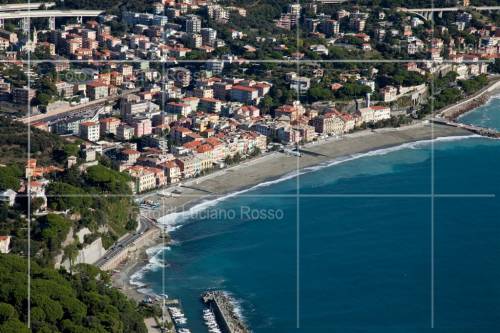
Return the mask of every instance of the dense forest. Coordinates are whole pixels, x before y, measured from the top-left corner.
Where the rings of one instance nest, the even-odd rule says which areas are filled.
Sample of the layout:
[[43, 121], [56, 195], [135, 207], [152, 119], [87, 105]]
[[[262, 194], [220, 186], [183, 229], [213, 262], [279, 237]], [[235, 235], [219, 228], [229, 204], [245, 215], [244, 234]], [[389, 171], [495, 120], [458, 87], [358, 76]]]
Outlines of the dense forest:
[[43, 268], [35, 263], [31, 263], [31, 330], [27, 328], [28, 284], [28, 268], [26, 259], [13, 255], [0, 255], [0, 333], [56, 333], [60, 332], [71, 333], [143, 333], [147, 332], [140, 310], [137, 305], [130, 301], [116, 289], [109, 286], [109, 279], [108, 275], [89, 265], [80, 265], [75, 268], [73, 275], [48, 268]]

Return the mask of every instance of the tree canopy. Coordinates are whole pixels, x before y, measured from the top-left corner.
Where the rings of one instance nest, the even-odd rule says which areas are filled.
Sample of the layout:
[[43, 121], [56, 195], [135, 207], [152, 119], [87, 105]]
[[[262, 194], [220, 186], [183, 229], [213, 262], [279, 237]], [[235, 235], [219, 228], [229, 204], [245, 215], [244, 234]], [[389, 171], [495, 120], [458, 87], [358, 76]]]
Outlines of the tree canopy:
[[136, 304], [130, 301], [115, 288], [109, 287], [108, 283], [109, 277], [94, 267], [87, 265], [77, 265], [73, 275], [65, 272], [59, 272], [50, 268], [43, 268], [35, 263], [31, 263], [31, 317], [32, 331], [27, 328], [27, 306], [28, 302], [27, 293], [27, 259], [13, 255], [0, 255], [0, 333], [56, 333], [60, 332], [77, 333], [146, 333], [147, 330]]

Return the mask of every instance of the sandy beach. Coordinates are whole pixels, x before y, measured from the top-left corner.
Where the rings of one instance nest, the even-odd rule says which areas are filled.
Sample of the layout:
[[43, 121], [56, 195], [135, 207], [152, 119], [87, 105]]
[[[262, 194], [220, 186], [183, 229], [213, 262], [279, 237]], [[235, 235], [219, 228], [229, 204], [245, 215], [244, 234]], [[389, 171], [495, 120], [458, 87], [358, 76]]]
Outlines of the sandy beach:
[[[172, 196], [159, 195], [157, 191], [141, 197], [161, 203], [160, 208], [152, 210], [141, 209], [141, 214], [158, 219], [171, 213], [187, 211], [196, 204], [206, 200], [213, 200], [241, 190], [246, 189], [261, 183], [278, 179], [288, 174], [292, 176], [305, 168], [336, 160], [337, 159], [380, 149], [398, 146], [404, 144], [434, 138], [472, 135], [464, 129], [426, 123], [419, 123], [414, 125], [398, 128], [384, 128], [373, 131], [367, 130], [353, 133], [337, 139], [332, 139], [302, 146], [302, 157], [293, 156], [278, 152], [270, 153], [265, 155], [229, 168], [217, 171], [203, 177], [183, 182], [181, 186], [170, 187], [160, 192], [178, 192]], [[147, 263], [147, 256], [144, 248], [129, 259], [119, 268], [120, 272], [113, 275], [113, 285], [119, 288], [129, 297], [138, 301], [143, 300], [145, 296], [137, 291], [137, 287], [130, 284], [130, 277]]]
[[[185, 182], [180, 187], [176, 187], [176, 194], [172, 197], [168, 197], [152, 194], [146, 197], [161, 203], [161, 207], [155, 210], [148, 210], [142, 212], [153, 218], [158, 219], [170, 213], [185, 211], [200, 201], [219, 198], [233, 192], [248, 188], [264, 182], [274, 180], [288, 174], [297, 173], [302, 169], [344, 157], [389, 147], [396, 146], [406, 143], [440, 137], [471, 135], [468, 131], [452, 127], [420, 123], [416, 125], [398, 128], [384, 129], [373, 131], [368, 130], [354, 133], [339, 139], [330, 140], [306, 145], [301, 148], [302, 156], [298, 157], [281, 153], [273, 153], [236, 166], [215, 172], [207, 176]], [[165, 192], [172, 192], [171, 188]]]
[[118, 267], [116, 272], [113, 272], [111, 280], [114, 287], [118, 288], [122, 292], [129, 298], [138, 302], [143, 301], [146, 295], [137, 290], [137, 286], [131, 284], [130, 278], [135, 273], [143, 268], [148, 263], [149, 259], [146, 250], [151, 247], [153, 247], [163, 242], [163, 239], [154, 239], [142, 248], [138, 250], [123, 263]]

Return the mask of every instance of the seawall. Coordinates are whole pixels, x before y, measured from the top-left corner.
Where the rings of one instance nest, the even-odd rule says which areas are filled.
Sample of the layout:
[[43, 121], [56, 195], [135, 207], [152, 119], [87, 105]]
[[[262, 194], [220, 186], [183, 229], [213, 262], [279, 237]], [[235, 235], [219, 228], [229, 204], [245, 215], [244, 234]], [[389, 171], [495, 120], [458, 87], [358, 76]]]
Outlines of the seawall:
[[454, 120], [461, 115], [486, 103], [491, 96], [500, 93], [500, 78], [496, 78], [496, 79], [489, 84], [489, 85], [478, 92], [467, 98], [453, 105], [446, 107], [437, 113], [442, 117], [450, 120]]

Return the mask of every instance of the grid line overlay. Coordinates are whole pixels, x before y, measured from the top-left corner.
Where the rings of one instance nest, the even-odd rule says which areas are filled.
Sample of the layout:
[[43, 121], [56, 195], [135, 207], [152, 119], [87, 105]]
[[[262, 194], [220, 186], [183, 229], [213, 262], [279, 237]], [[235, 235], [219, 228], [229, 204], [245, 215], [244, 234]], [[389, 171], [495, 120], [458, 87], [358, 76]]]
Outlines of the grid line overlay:
[[[300, 314], [301, 306], [301, 296], [300, 292], [301, 288], [301, 276], [300, 272], [301, 264], [300, 256], [301, 250], [301, 237], [300, 230], [301, 226], [300, 213], [300, 180], [301, 174], [300, 169], [300, 155], [296, 155], [296, 194], [297, 194], [296, 201], [296, 273], [296, 329], [300, 329], [301, 325], [301, 318]], [[300, 25], [300, 17], [296, 23], [296, 66], [297, 74], [300, 78], [301, 72], [301, 63], [298, 61], [301, 53], [300, 50], [301, 42], [300, 38], [301, 34]], [[299, 83], [297, 86], [297, 102], [300, 103], [301, 91], [301, 87]], [[300, 142], [296, 146], [297, 153], [300, 153]], [[295, 4], [301, 6], [301, 0], [296, 0]]]
[[[488, 199], [495, 198], [495, 194], [485, 193], [435, 193], [435, 124], [431, 122], [430, 159], [431, 163], [430, 172], [431, 176], [430, 193], [390, 193], [386, 194], [374, 193], [349, 193], [341, 194], [329, 193], [318, 193], [312, 194], [302, 193], [300, 189], [302, 170], [300, 163], [300, 156], [296, 156], [296, 187], [295, 194], [262, 194], [256, 195], [245, 193], [236, 193], [233, 197], [274, 197], [295, 198], [296, 202], [296, 291], [296, 328], [301, 329], [300, 306], [301, 302], [300, 287], [301, 283], [300, 276], [300, 256], [301, 248], [300, 237], [301, 219], [300, 202], [301, 198], [359, 198], [363, 199], [374, 198], [420, 198], [429, 199], [431, 204], [430, 225], [431, 265], [431, 274], [430, 327], [435, 328], [435, 237], [434, 233], [435, 225], [435, 198], [465, 198]], [[245, 60], [245, 63], [271, 63], [296, 64], [297, 75], [301, 75], [301, 64], [355, 63], [369, 63], [373, 64], [386, 63], [455, 63], [451, 61], [439, 61], [431, 59], [380, 59], [374, 60], [346, 59], [316, 60], [300, 59], [298, 54], [293, 60], [274, 60], [269, 59]], [[28, 266], [27, 282], [28, 288], [27, 292], [28, 328], [31, 327], [31, 203], [31, 192], [30, 179], [28, 179], [27, 194], [27, 230], [28, 240], [27, 244]], [[165, 66], [171, 64], [204, 63], [208, 61], [184, 60], [169, 61], [165, 60], [146, 60], [153, 63], [158, 62], [162, 64], [162, 108], [165, 104]], [[31, 49], [27, 49], [27, 61], [23, 60], [17, 61], [27, 65], [28, 71], [28, 88], [31, 89], [31, 80], [32, 66], [43, 62], [59, 62], [55, 60], [31, 60]], [[226, 194], [181, 194], [177, 196], [204, 199], [212, 197], [216, 198], [225, 196]], [[301, 40], [300, 19], [296, 25], [296, 37], [297, 53], [301, 53]], [[31, 158], [31, 120], [28, 119], [28, 134], [27, 163]], [[432, 77], [430, 84], [431, 94], [430, 103], [432, 115], [434, 112], [434, 96], [435, 92], [434, 77]], [[125, 63], [144, 62], [144, 60], [107, 60], [103, 61], [89, 61], [102, 63]], [[166, 270], [162, 268], [162, 292], [166, 295]], [[95, 194], [86, 196], [81, 194], [77, 197], [111, 197], [120, 195]], [[469, 61], [465, 60], [461, 63], [489, 63], [489, 60]], [[432, 38], [434, 38], [435, 22], [431, 14]], [[88, 59], [84, 61], [72, 60], [64, 60], [70, 63], [89, 63]], [[27, 112], [28, 116], [32, 115], [32, 110], [28, 97]], [[301, 102], [300, 88], [298, 87], [296, 101]], [[166, 263], [165, 251], [162, 251], [162, 262]], [[31, 21], [28, 30], [28, 35], [31, 40]], [[165, 227], [161, 225], [161, 232], [163, 237], [165, 232]], [[167, 245], [164, 236], [162, 242], [163, 248]], [[145, 196], [149, 194], [131, 196], [135, 198]], [[296, 144], [296, 149], [300, 152], [300, 144]], [[0, 60], [0, 63], [9, 63], [14, 61], [4, 61]], [[434, 0], [431, 0], [431, 5], [434, 9]], [[301, 0], [296, 0], [296, 4], [300, 4]], [[63, 197], [67, 195], [59, 195], [56, 197]], [[29, 5], [32, 0], [28, 0]]]
[[[435, 329], [435, 123], [431, 121], [431, 147], [430, 151], [431, 155], [431, 185], [431, 213], [430, 220], [431, 218], [430, 229], [430, 274], [430, 325], [431, 329]], [[434, 76], [433, 75], [430, 83], [431, 95], [430, 103], [431, 115], [433, 115], [435, 110], [434, 108], [435, 88]], [[431, 44], [433, 43], [435, 34], [435, 27], [434, 14], [430, 14], [431, 28]], [[431, 8], [433, 11], [435, 6], [434, 1], [436, 0], [431, 0]], [[432, 52], [429, 56], [432, 58]]]
[[[27, 304], [27, 315], [28, 313], [27, 323], [28, 329], [31, 329], [31, 218], [31, 175], [28, 179], [27, 194], [28, 192], [27, 205], [27, 209], [28, 225], [27, 227], [28, 247], [27, 251], [28, 255], [28, 276], [27, 283], [28, 287]], [[27, 64], [28, 68], [28, 94], [27, 109], [29, 118], [28, 123], [28, 136], [27, 159], [27, 164], [31, 158], [31, 102], [29, 96], [29, 92], [31, 88], [31, 48], [28, 48], [27, 56], [28, 58]], [[31, 16], [29, 14], [28, 23], [28, 40], [31, 40]], [[31, 0], [28, 0], [28, 13], [30, 14], [31, 10]], [[24, 29], [24, 22], [23, 27]]]

